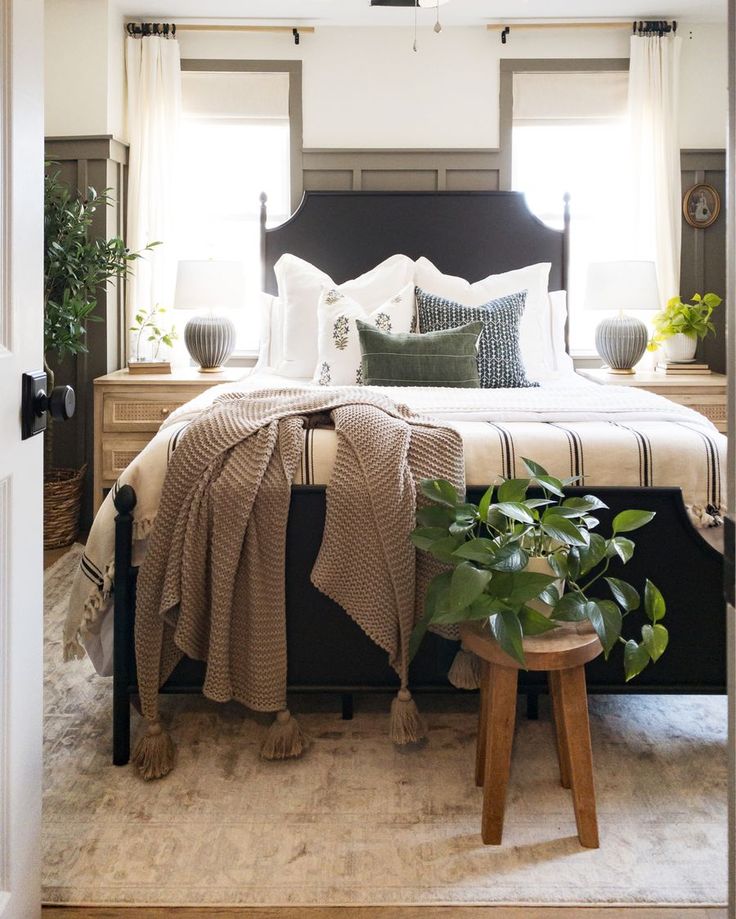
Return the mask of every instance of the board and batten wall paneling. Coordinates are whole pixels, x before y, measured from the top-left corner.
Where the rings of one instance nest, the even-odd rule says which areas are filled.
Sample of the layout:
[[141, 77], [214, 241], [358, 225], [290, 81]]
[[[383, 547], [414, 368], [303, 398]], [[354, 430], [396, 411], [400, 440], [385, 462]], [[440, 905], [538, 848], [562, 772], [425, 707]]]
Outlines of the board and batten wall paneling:
[[716, 336], [709, 336], [699, 343], [697, 356], [708, 363], [714, 371], [726, 373], [726, 244], [725, 193], [726, 159], [724, 150], [682, 150], [681, 158], [682, 194], [695, 184], [706, 183], [715, 187], [721, 198], [721, 212], [714, 224], [704, 230], [691, 227], [683, 218], [682, 227], [681, 277], [680, 294], [683, 299], [687, 299], [697, 292], [702, 294], [711, 290], [724, 298], [724, 303], [713, 313], [713, 321], [716, 328]]
[[[101, 321], [87, 323], [86, 339], [87, 353], [65, 358], [60, 364], [52, 359], [51, 364], [56, 373], [56, 385], [67, 384], [74, 386], [77, 399], [76, 415], [66, 423], [54, 425], [54, 461], [57, 466], [78, 468], [87, 462], [88, 468], [82, 507], [82, 526], [88, 526], [92, 516], [92, 468], [93, 446], [92, 382], [94, 378], [122, 366], [126, 334], [123, 284], [112, 283], [98, 295], [96, 314]], [[113, 205], [99, 208], [95, 215], [92, 231], [96, 238], [125, 237], [125, 221], [128, 147], [111, 136], [97, 136], [45, 138], [45, 157], [50, 169], [57, 169], [63, 182], [83, 194], [90, 185], [100, 193], [107, 188]]]
[[424, 191], [497, 190], [499, 186], [499, 152], [495, 150], [452, 150], [402, 149], [388, 150], [305, 149], [303, 155], [305, 190]]

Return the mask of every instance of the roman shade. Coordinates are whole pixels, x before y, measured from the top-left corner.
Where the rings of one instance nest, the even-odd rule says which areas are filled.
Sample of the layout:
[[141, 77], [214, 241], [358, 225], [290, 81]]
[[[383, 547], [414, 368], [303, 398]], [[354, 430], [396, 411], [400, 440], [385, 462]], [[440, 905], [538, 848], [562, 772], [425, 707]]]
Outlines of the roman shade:
[[289, 74], [285, 72], [212, 72], [182, 71], [182, 109], [189, 116], [212, 118], [258, 119], [289, 118]]
[[587, 123], [594, 121], [625, 117], [627, 111], [628, 71], [607, 71], [603, 72], [533, 72], [515, 73], [513, 79], [513, 125], [529, 125], [555, 123]]

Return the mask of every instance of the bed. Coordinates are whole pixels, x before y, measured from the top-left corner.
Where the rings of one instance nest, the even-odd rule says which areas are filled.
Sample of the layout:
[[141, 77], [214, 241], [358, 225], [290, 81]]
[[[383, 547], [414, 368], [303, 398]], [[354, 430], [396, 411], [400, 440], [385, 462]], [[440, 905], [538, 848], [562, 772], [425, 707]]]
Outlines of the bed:
[[[656, 520], [637, 536], [638, 552], [626, 570], [631, 580], [640, 582], [653, 572], [668, 602], [669, 649], [658, 665], [650, 667], [632, 684], [624, 684], [619, 662], [597, 660], [588, 667], [588, 685], [591, 692], [725, 692], [725, 608], [722, 596], [722, 557], [692, 525], [696, 510], [717, 525], [721, 506], [719, 463], [723, 457], [724, 439], [658, 396], [630, 393], [616, 407], [603, 405], [605, 388], [570, 377], [537, 390], [503, 391], [460, 403], [439, 392], [418, 397], [417, 409], [451, 420], [466, 430], [466, 474], [470, 500], [477, 500], [488, 482], [483, 469], [512, 476], [519, 456], [531, 455], [542, 434], [553, 454], [564, 457], [572, 472], [600, 469], [578, 493], [594, 490], [611, 508], [596, 515], [604, 522], [620, 510], [633, 507], [657, 511]], [[286, 252], [315, 263], [338, 282], [355, 277], [400, 251], [412, 259], [427, 257], [443, 271], [473, 281], [537, 262], [551, 262], [549, 288], [565, 290], [569, 233], [568, 214], [562, 232], [546, 227], [529, 212], [521, 195], [512, 192], [434, 193], [308, 192], [294, 215], [283, 225], [268, 229], [265, 198], [261, 215], [264, 291], [276, 294], [275, 263]], [[325, 490], [329, 477], [330, 431], [307, 431], [307, 456], [323, 458], [306, 462], [292, 494], [287, 533], [286, 574], [288, 677], [291, 691], [331, 692], [342, 697], [343, 716], [350, 717], [353, 693], [393, 690], [398, 682], [383, 653], [340, 609], [311, 585], [310, 573], [319, 548], [325, 515]], [[115, 506], [114, 617], [107, 619], [113, 681], [113, 762], [128, 762], [130, 746], [130, 704], [137, 691], [133, 639], [137, 561], [134, 539], [138, 497], [132, 479], [124, 475], [108, 500]], [[452, 691], [446, 676], [458, 645], [432, 634], [412, 663], [412, 688], [428, 691]], [[636, 465], [626, 474], [607, 458], [586, 447], [584, 433], [597, 424], [617, 433]], [[200, 691], [204, 665], [185, 659], [162, 688], [163, 693]], [[544, 687], [536, 674], [522, 674], [519, 690], [527, 695], [531, 714]], [[199, 410], [190, 404], [166, 422], [170, 438], [186, 427], [187, 415]], [[703, 456], [697, 496], [682, 493], [693, 489], [690, 455]], [[686, 625], [698, 616], [699, 640], [694, 643]], [[660, 438], [667, 441], [654, 460], [649, 448]], [[480, 441], [476, 433], [479, 423], [487, 426]]]

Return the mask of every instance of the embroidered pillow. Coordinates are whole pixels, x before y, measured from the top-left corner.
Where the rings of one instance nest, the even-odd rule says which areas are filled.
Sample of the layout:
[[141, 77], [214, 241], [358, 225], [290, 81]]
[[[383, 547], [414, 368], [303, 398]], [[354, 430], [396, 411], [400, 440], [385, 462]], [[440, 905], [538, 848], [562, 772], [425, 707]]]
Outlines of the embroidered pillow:
[[519, 336], [520, 321], [524, 311], [526, 295], [525, 291], [498, 298], [476, 307], [467, 307], [453, 301], [426, 292], [416, 287], [416, 298], [419, 329], [421, 333], [457, 327], [478, 320], [483, 321], [483, 330], [479, 341], [478, 356], [478, 366], [481, 388], [522, 388], [535, 387], [540, 384], [528, 380], [521, 354]]
[[413, 282], [407, 284], [395, 295], [370, 312], [336, 286], [323, 286], [318, 306], [318, 360], [313, 381], [323, 385], [358, 385], [362, 383], [361, 355], [360, 344], [356, 320], [361, 320], [386, 332], [410, 332], [416, 327], [416, 317], [414, 287]]
[[478, 339], [483, 330], [483, 322], [473, 322], [461, 327], [422, 334], [384, 332], [372, 325], [356, 320], [362, 355], [363, 382], [367, 385], [388, 386], [420, 386], [466, 388], [480, 388], [477, 361]]

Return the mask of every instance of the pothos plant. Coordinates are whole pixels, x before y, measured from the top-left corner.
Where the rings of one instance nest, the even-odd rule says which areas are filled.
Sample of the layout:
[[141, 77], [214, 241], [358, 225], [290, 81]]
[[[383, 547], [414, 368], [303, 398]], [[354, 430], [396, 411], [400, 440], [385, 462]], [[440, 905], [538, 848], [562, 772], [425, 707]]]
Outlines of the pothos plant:
[[[606, 659], [615, 647], [622, 644], [626, 681], [630, 680], [665, 652], [669, 635], [662, 622], [666, 609], [664, 597], [648, 578], [643, 589], [643, 622], [636, 637], [625, 637], [622, 631], [629, 616], [642, 608], [642, 596], [631, 583], [608, 574], [611, 563], [628, 564], [635, 551], [635, 543], [625, 534], [649, 524], [655, 512], [625, 509], [613, 518], [610, 537], [594, 532], [599, 522], [592, 512], [608, 507], [594, 495], [565, 497], [565, 488], [580, 480], [578, 476], [559, 480], [534, 461], [523, 459], [529, 477], [503, 480], [500, 485], [488, 488], [477, 505], [465, 501], [452, 484], [442, 479], [421, 481], [421, 490], [431, 503], [417, 510], [417, 527], [411, 535], [414, 545], [450, 567], [432, 579], [427, 592], [424, 615], [411, 636], [410, 654], [413, 658], [429, 625], [486, 620], [494, 638], [508, 655], [525, 667], [523, 637], [543, 633], [565, 622], [589, 622], [599, 637]], [[526, 570], [531, 558], [547, 559], [549, 573]], [[538, 599], [551, 608], [549, 617], [529, 604]], [[528, 497], [529, 488], [540, 489], [543, 497]], [[564, 581], [564, 593], [557, 588]]]
[[655, 333], [649, 345], [650, 350], [656, 349], [662, 341], [677, 334], [684, 334], [691, 338], [703, 339], [709, 334], [714, 334], [716, 330], [711, 318], [713, 312], [722, 302], [722, 298], [712, 292], [701, 295], [696, 292], [688, 303], [678, 296], [671, 298], [664, 309], [654, 315], [653, 322]]

